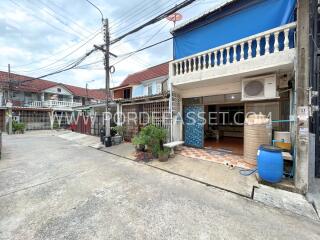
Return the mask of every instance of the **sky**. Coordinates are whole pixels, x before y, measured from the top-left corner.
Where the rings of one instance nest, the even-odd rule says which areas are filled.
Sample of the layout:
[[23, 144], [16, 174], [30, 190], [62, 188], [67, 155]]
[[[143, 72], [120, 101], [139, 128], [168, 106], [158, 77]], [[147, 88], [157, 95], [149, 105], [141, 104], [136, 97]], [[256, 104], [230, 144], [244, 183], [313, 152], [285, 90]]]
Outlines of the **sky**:
[[[0, 70], [7, 71], [9, 63], [13, 73], [35, 77], [39, 77], [59, 70], [76, 60], [91, 50], [94, 44], [103, 44], [103, 38], [101, 18], [100, 13], [85, 0], [0, 0]], [[115, 67], [115, 72], [111, 76], [110, 87], [118, 86], [127, 75], [164, 62], [172, 59], [172, 44], [171, 40], [128, 57], [127, 53], [171, 37], [170, 30], [173, 26], [172, 22], [165, 19], [125, 38], [119, 42], [111, 45], [110, 51], [119, 57], [110, 57], [110, 64]], [[105, 18], [109, 18], [111, 40], [142, 24], [148, 20], [171, 8], [183, 0], [90, 0], [100, 8]], [[91, 55], [75, 69], [47, 77], [45, 79], [67, 84], [84, 87], [88, 84], [88, 88], [105, 88], [105, 72], [103, 66], [103, 54], [98, 51]], [[226, 0], [196, 0], [194, 3], [178, 11], [184, 17], [176, 24], [178, 25], [225, 1]]]

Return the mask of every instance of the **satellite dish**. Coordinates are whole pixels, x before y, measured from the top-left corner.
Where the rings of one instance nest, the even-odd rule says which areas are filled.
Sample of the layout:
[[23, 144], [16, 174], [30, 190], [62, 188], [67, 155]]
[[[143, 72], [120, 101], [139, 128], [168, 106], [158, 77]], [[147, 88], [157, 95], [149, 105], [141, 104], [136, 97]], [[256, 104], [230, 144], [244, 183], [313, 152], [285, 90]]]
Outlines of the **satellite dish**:
[[167, 15], [167, 20], [171, 21], [174, 23], [174, 27], [177, 20], [178, 21], [182, 20], [182, 15], [179, 13], [177, 12], [172, 14], [168, 16]]

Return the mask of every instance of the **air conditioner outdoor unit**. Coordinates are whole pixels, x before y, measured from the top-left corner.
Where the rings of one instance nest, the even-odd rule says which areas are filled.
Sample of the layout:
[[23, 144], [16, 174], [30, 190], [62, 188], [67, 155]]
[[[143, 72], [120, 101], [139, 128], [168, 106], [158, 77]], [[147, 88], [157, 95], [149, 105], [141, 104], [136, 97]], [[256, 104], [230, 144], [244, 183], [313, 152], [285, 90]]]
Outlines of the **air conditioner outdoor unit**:
[[242, 101], [246, 101], [261, 100], [278, 98], [279, 97], [277, 91], [277, 79], [275, 74], [271, 75], [268, 75], [245, 79], [242, 80], [242, 95], [241, 99]]

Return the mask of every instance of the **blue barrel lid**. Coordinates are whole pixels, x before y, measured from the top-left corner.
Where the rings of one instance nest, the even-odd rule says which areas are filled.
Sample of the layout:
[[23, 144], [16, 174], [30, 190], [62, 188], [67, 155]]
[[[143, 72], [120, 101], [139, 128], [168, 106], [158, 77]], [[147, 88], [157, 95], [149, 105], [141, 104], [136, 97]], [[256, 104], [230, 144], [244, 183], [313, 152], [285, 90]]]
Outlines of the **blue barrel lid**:
[[265, 145], [260, 145], [259, 150], [261, 150], [269, 152], [274, 152], [281, 153], [282, 151], [283, 150], [279, 148], [271, 145], [267, 145], [263, 144]]

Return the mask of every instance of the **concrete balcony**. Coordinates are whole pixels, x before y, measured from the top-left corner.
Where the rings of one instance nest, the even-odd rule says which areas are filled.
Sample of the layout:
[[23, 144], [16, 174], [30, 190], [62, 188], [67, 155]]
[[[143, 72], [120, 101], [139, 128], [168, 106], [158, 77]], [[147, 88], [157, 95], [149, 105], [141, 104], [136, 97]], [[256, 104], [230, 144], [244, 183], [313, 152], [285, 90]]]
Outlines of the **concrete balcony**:
[[205, 87], [210, 85], [238, 80], [243, 77], [277, 71], [289, 71], [293, 69], [295, 54], [295, 34], [296, 22], [279, 27], [242, 39], [202, 52], [180, 59], [170, 62], [169, 75], [172, 80], [173, 85], [181, 89], [189, 89], [197, 87]]
[[82, 106], [82, 103], [77, 102], [65, 101], [52, 100], [48, 100], [46, 101], [35, 101], [28, 104], [28, 107], [43, 108], [51, 108], [55, 110], [72, 110], [73, 107], [77, 107]]

